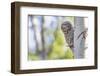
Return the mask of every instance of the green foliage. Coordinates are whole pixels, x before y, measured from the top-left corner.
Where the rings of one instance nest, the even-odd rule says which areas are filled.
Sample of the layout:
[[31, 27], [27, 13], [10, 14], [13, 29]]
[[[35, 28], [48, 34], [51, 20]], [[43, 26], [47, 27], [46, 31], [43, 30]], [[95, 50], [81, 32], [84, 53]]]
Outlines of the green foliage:
[[[51, 45], [45, 44], [45, 48], [46, 48], [50, 51], [47, 56], [47, 60], [52, 59], [74, 59], [74, 56], [72, 50], [68, 47], [63, 33], [60, 26], [61, 26], [62, 20], [59, 22], [58, 20], [58, 26], [57, 30], [50, 29], [44, 28], [42, 28], [44, 32], [44, 36], [47, 36], [51, 34], [54, 34], [54, 37], [55, 39]], [[29, 53], [28, 59], [31, 60], [40, 60], [41, 58], [41, 57], [38, 53], [38, 55], [34, 53]], [[72, 22], [70, 23], [74, 24], [74, 17], [65, 17], [64, 20], [67, 21], [65, 20]], [[43, 51], [42, 49], [41, 51]]]
[[48, 56], [49, 59], [72, 59], [73, 57], [73, 55], [72, 50], [66, 47], [66, 42], [64, 38], [64, 36], [61, 30], [59, 28], [55, 33], [55, 42], [54, 40], [53, 46], [51, 52]]
[[55, 43], [62, 46], [63, 44], [64, 46], [65, 42], [64, 36], [61, 30], [62, 29], [58, 29], [55, 33], [55, 42], [53, 43]]
[[72, 50], [69, 48], [68, 48], [65, 54], [65, 58], [68, 59], [73, 59], [74, 57]]
[[[55, 35], [54, 33], [55, 39], [53, 43], [49, 54], [47, 56], [49, 57], [46, 59], [73, 59], [74, 57], [73, 58], [73, 53], [71, 49], [70, 48], [66, 46], [66, 42], [63, 34], [61, 30], [62, 29], [57, 29], [59, 30], [55, 31]], [[29, 53], [29, 60], [40, 60], [39, 56], [35, 54], [31, 53]]]
[[53, 42], [53, 46], [48, 58], [52, 59], [56, 59], [61, 57], [65, 54], [64, 53], [62, 45], [64, 44], [64, 40], [62, 36], [61, 31], [57, 30], [54, 35], [55, 35], [55, 41]]
[[39, 60], [39, 58], [36, 54], [30, 53], [29, 54], [28, 59], [31, 60]]

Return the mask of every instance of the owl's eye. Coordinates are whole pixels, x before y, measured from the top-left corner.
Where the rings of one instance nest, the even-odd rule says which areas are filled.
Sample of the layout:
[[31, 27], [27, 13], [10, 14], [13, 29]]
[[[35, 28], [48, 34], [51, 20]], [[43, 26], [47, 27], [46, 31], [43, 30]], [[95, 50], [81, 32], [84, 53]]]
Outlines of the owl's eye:
[[70, 28], [70, 26], [67, 27]]
[[66, 25], [63, 25], [62, 28], [66, 28]]

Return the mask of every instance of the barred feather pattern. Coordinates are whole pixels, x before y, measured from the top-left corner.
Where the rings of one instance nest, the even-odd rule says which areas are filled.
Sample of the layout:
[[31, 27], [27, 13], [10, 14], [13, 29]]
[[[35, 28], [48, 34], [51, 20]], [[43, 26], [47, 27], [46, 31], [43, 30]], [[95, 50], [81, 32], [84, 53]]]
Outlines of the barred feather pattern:
[[67, 21], [62, 23], [61, 28], [63, 32], [67, 43], [69, 47], [73, 50], [74, 46], [74, 30], [71, 23]]

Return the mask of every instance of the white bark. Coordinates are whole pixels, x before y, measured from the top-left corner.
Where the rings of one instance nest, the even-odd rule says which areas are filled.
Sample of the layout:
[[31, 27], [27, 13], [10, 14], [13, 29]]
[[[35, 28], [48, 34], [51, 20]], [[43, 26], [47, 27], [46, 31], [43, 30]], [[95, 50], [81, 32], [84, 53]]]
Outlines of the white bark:
[[[75, 57], [75, 59], [84, 58], [85, 39], [83, 38], [83, 35], [80, 35], [85, 30], [85, 26], [84, 26], [84, 18], [81, 17], [75, 17], [75, 23], [74, 24], [75, 25], [75, 28], [74, 28], [74, 57]], [[79, 35], [81, 36], [79, 37]], [[79, 37], [79, 38], [78, 37]]]

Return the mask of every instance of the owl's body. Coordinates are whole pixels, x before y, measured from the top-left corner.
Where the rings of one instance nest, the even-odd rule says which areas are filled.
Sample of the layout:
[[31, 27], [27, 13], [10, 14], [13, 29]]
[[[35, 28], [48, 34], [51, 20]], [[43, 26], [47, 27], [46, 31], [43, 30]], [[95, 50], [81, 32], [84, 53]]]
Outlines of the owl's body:
[[61, 28], [63, 32], [67, 43], [69, 47], [73, 50], [74, 44], [74, 30], [71, 23], [67, 21], [63, 23], [62, 22]]

